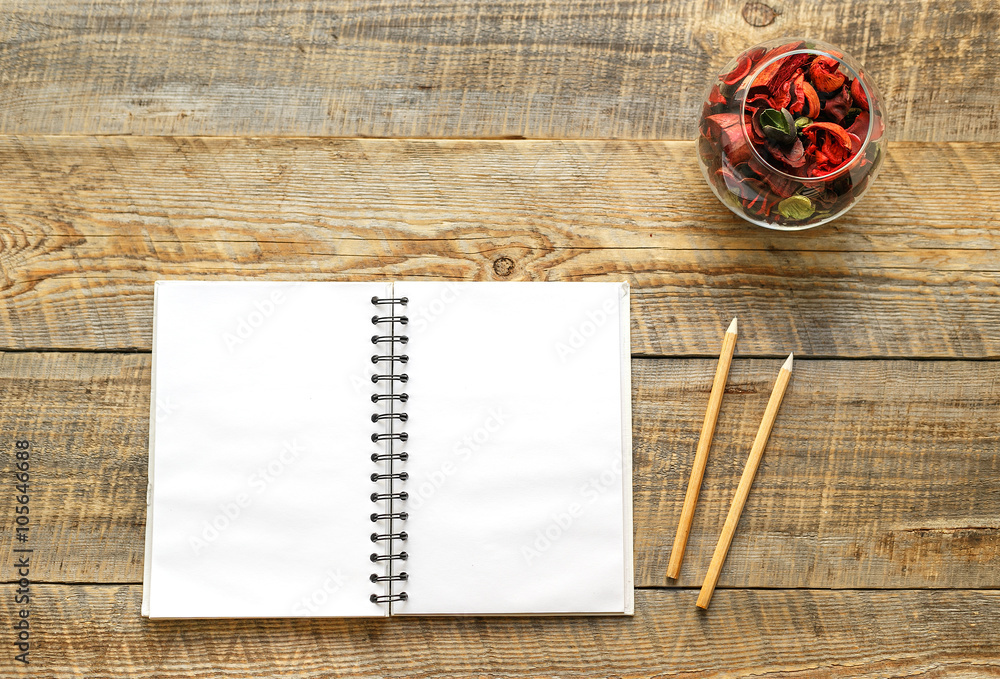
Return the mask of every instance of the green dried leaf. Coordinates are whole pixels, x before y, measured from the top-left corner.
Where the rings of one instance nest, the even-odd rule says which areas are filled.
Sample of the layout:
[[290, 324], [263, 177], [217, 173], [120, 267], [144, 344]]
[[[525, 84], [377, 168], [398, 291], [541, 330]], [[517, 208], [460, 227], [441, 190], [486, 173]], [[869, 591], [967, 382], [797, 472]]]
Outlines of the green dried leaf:
[[772, 127], [786, 133], [791, 131], [782, 112], [778, 110], [769, 108], [764, 110], [761, 114], [761, 124], [765, 127]]
[[776, 143], [785, 146], [792, 144], [796, 138], [796, 130], [794, 118], [788, 110], [765, 109], [760, 116], [760, 121], [766, 137]]
[[802, 116], [796, 119], [795, 122], [796, 131], [800, 131], [806, 126], [813, 122], [810, 118]]
[[778, 205], [778, 209], [781, 215], [787, 219], [796, 221], [806, 219], [814, 214], [815, 208], [812, 202], [808, 197], [801, 195], [793, 195], [781, 201]]

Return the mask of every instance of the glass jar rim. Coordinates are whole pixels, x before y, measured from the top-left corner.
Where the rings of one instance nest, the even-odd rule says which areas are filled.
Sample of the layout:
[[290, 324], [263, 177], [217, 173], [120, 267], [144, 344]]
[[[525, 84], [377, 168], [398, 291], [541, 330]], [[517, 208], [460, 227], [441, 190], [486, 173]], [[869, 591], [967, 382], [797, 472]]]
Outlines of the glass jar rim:
[[865, 137], [861, 142], [859, 150], [843, 165], [824, 175], [813, 177], [805, 177], [791, 174], [776, 167], [763, 157], [748, 134], [745, 125], [741, 123], [741, 132], [755, 158], [769, 170], [777, 174], [799, 182], [821, 182], [836, 178], [851, 169], [862, 158], [871, 138], [874, 127], [875, 117], [871, 110], [873, 103], [871, 93], [859, 70], [855, 68], [841, 57], [820, 47], [810, 48], [805, 46], [784, 52], [765, 61], [747, 75], [737, 94], [741, 100], [740, 109], [740, 121], [746, 120], [746, 112], [747, 92], [765, 68], [779, 61], [797, 54], [813, 54], [832, 58], [849, 70], [860, 83], [869, 105], [869, 115], [868, 126]]

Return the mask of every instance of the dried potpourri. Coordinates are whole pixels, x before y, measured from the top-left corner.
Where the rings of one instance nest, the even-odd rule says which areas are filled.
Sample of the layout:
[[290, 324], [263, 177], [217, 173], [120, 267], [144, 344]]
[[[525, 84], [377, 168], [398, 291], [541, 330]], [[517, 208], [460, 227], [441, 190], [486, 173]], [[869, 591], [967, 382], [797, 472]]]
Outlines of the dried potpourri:
[[864, 191], [881, 163], [884, 128], [878, 94], [851, 58], [823, 43], [796, 40], [766, 43], [743, 52], [720, 76], [705, 101], [700, 127], [699, 156], [708, 181], [723, 202], [749, 221], [775, 228], [802, 229], [830, 220], [850, 207]]

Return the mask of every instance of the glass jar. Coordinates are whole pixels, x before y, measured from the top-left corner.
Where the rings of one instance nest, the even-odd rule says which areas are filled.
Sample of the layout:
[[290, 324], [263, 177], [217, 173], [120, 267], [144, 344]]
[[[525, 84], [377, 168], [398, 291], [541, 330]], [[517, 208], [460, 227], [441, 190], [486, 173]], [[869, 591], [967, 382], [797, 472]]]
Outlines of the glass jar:
[[705, 177], [716, 196], [737, 215], [755, 224], [777, 230], [802, 230], [826, 223], [850, 209], [872, 183], [883, 161], [886, 141], [882, 98], [866, 73], [853, 58], [830, 45], [815, 40], [783, 39], [761, 43], [742, 52], [723, 69], [707, 94], [699, 124], [698, 159]]

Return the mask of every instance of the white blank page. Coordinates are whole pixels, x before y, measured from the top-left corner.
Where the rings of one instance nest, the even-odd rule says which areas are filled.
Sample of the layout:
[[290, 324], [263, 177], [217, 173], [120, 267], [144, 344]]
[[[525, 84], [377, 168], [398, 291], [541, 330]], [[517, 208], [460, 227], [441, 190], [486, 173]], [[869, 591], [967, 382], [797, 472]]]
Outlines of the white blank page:
[[396, 282], [393, 294], [408, 297], [407, 432], [407, 512], [407, 601], [393, 604], [393, 614], [499, 614], [632, 613], [630, 393], [627, 283], [422, 283]]
[[156, 282], [148, 523], [143, 612], [152, 617], [386, 616], [388, 608], [371, 603], [371, 514], [372, 430], [372, 295], [389, 296], [390, 284], [330, 283], [206, 282]]

